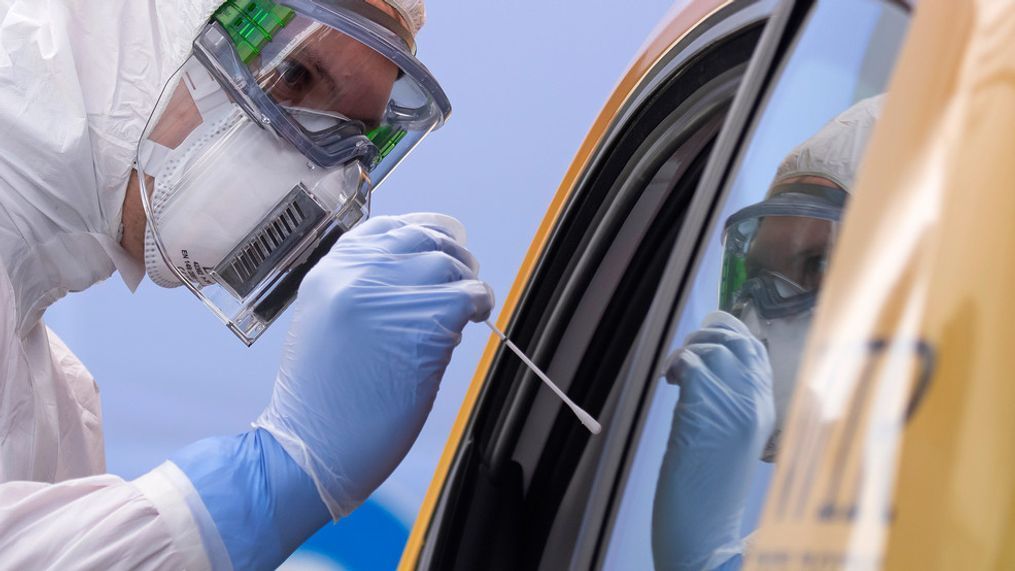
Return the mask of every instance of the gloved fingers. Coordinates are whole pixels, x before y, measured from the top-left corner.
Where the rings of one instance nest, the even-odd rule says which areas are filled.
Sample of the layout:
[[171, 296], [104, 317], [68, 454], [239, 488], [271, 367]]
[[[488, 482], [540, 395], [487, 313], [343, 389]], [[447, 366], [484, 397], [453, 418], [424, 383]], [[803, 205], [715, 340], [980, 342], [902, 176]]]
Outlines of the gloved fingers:
[[724, 329], [738, 333], [745, 336], [752, 335], [749, 329], [740, 319], [727, 312], [718, 310], [708, 313], [703, 320], [701, 329], [712, 328]]
[[664, 375], [668, 383], [679, 386], [681, 386], [687, 370], [693, 367], [694, 363], [688, 363], [687, 360], [693, 357], [697, 362], [701, 361], [691, 353], [691, 357], [686, 356], [688, 352], [682, 347], [671, 354], [667, 359]]
[[388, 285], [403, 286], [430, 285], [439, 285], [466, 280], [475, 280], [476, 276], [472, 269], [454, 257], [442, 251], [430, 251], [414, 254], [402, 255], [391, 259], [390, 263], [398, 265], [397, 271], [391, 272], [391, 278]]
[[434, 239], [436, 247], [438, 250], [452, 257], [470, 269], [473, 277], [479, 273], [479, 263], [475, 256], [465, 247], [464, 243], [457, 240], [439, 231], [424, 227], [430, 232], [430, 236]]
[[473, 322], [478, 323], [485, 321], [489, 318], [495, 305], [495, 295], [492, 288], [485, 281], [474, 280], [466, 285], [466, 289], [473, 303], [473, 312], [469, 319]]
[[471, 269], [473, 274], [478, 273], [479, 265], [475, 257], [465, 246], [441, 231], [428, 227], [413, 224], [389, 231], [381, 241], [385, 250], [392, 254], [409, 254], [433, 251], [441, 251], [455, 258]]
[[495, 303], [495, 298], [491, 287], [481, 280], [463, 280], [441, 286], [437, 295], [441, 297], [440, 302], [447, 307], [448, 311], [438, 312], [437, 316], [442, 326], [454, 332], [461, 332], [467, 322], [481, 322], [489, 318]]
[[745, 335], [729, 329], [709, 327], [691, 333], [685, 340], [685, 345], [710, 344], [718, 344], [727, 347], [745, 366], [759, 359], [759, 350], [763, 350], [763, 346], [750, 334]]
[[687, 350], [697, 355], [712, 374], [721, 379], [729, 379], [744, 376], [748, 368], [731, 349], [721, 343], [700, 343], [687, 346]]
[[714, 385], [718, 384], [712, 372], [696, 352], [683, 348], [672, 354], [667, 365], [666, 378], [669, 383], [679, 386], [681, 390], [681, 401], [687, 403], [701, 398], [703, 393], [711, 392], [706, 385]]
[[407, 224], [412, 224], [426, 227], [440, 232], [462, 245], [467, 244], [467, 233], [463, 224], [453, 217], [447, 215], [436, 213], [412, 213], [397, 217]]
[[702, 323], [702, 329], [715, 329], [729, 331], [734, 334], [749, 339], [754, 347], [754, 353], [762, 357], [767, 357], [767, 349], [761, 341], [757, 339], [747, 326], [741, 320], [729, 313], [722, 311], [714, 311], [705, 316]]
[[405, 227], [406, 223], [400, 217], [392, 216], [374, 216], [358, 225], [342, 236], [342, 239], [348, 239], [353, 237], [383, 234], [397, 228]]
[[665, 374], [667, 381], [671, 384], [684, 387], [684, 382], [693, 375], [710, 374], [707, 366], [704, 362], [701, 357], [693, 348], [685, 346], [674, 352], [668, 359]]
[[437, 213], [412, 213], [398, 216], [375, 216], [363, 222], [348, 232], [346, 236], [363, 236], [383, 234], [399, 228], [412, 225], [427, 227], [439, 232], [464, 245], [467, 239], [467, 233], [463, 224], [453, 217]]
[[669, 382], [683, 387], [683, 382], [689, 372], [704, 374], [718, 380], [723, 385], [739, 393], [749, 392], [771, 382], [771, 374], [767, 372], [767, 363], [744, 364], [727, 346], [716, 343], [698, 343], [684, 347], [675, 353], [667, 367], [666, 376]]

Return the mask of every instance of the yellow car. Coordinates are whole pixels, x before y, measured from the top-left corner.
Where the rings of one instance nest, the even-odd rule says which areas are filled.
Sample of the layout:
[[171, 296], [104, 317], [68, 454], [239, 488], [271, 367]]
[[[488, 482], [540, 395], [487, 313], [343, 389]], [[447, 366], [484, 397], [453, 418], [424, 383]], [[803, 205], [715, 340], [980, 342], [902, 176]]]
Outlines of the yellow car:
[[[915, 16], [910, 2], [883, 0], [694, 0], [665, 21], [621, 81], [578, 152], [535, 238], [498, 323], [567, 393], [604, 425], [602, 433], [593, 437], [518, 359], [491, 338], [403, 555], [400, 569], [629, 569], [686, 568], [662, 555], [652, 507], [680, 391], [662, 377], [666, 359], [717, 305], [725, 220], [764, 198], [777, 168], [787, 154], [856, 102], [887, 92], [884, 119], [871, 144], [822, 295], [783, 442], [790, 450], [777, 464], [758, 461], [742, 509], [742, 553], [712, 563], [759, 568], [1003, 568], [1015, 563], [1012, 516], [1015, 449], [1011, 442], [1015, 378], [999, 350], [965, 362], [946, 350], [958, 337], [998, 333], [1011, 352], [1015, 327], [973, 322], [927, 329], [900, 311], [936, 299], [926, 291], [949, 267], [975, 271], [997, 268], [997, 281], [1010, 290], [1011, 255], [996, 244], [968, 260], [958, 247], [948, 250], [955, 264], [931, 264], [921, 238], [967, 232], [985, 241], [974, 220], [988, 189], [970, 186], [965, 210], [953, 205], [958, 176], [992, 182], [1010, 229], [1015, 178], [941, 160], [957, 147], [1015, 132], [1015, 11], [996, 0], [922, 0]], [[1002, 435], [981, 446], [952, 440], [994, 434], [967, 409], [952, 404], [975, 360], [980, 373], [975, 400]], [[1015, 143], [1009, 134], [1006, 143], [963, 153], [1010, 170]], [[789, 520], [765, 502], [780, 490], [791, 490], [798, 509]], [[995, 102], [1004, 128], [990, 125], [990, 115], [971, 113], [970, 101]], [[934, 226], [943, 203], [968, 216], [959, 224]], [[973, 312], [987, 290], [965, 301]], [[918, 206], [926, 189], [935, 204]], [[899, 238], [909, 249], [887, 248]]]

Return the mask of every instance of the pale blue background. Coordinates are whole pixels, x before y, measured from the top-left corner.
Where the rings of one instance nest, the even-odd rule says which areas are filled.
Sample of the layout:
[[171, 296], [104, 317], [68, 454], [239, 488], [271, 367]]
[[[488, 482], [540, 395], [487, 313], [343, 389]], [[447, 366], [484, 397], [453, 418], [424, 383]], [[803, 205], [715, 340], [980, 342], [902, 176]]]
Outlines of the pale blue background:
[[[374, 200], [375, 213], [438, 211], [457, 216], [470, 230], [470, 245], [483, 265], [482, 275], [502, 298], [507, 294], [537, 226], [589, 127], [634, 55], [674, 3], [668, 0], [554, 2], [532, 0], [513, 2], [430, 2], [428, 23], [419, 36], [421, 58], [442, 82], [456, 109], [450, 123], [424, 143], [379, 191]], [[147, 282], [132, 297], [117, 277], [58, 302], [45, 318], [89, 367], [101, 386], [109, 471], [133, 479], [162, 462], [170, 453], [202, 437], [242, 432], [268, 400], [287, 322], [284, 317], [252, 348], [248, 350], [185, 290], [164, 291]], [[337, 526], [328, 526], [307, 549], [334, 555], [302, 558], [301, 569], [393, 569], [488, 336], [482, 326], [470, 325], [445, 378], [433, 414], [407, 460], [363, 508]]]

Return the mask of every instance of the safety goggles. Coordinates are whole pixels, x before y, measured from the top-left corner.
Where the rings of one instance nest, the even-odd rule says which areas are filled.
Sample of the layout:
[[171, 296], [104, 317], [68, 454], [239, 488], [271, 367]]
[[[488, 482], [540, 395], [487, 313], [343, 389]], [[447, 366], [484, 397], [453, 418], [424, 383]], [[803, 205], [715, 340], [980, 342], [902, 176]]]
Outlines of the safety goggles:
[[436, 80], [414, 56], [415, 44], [412, 35], [399, 21], [362, 0], [286, 0], [278, 3], [265, 0], [232, 0], [225, 3], [194, 43], [194, 53], [236, 103], [258, 122], [271, 129], [319, 166], [327, 167], [358, 159], [364, 162], [376, 187], [428, 132], [442, 125], [451, 112], [450, 102]]
[[723, 237], [723, 257], [719, 296], [719, 308], [738, 317], [748, 302], [766, 319], [788, 317], [814, 308], [835, 241], [847, 194], [840, 189], [810, 184], [790, 184], [778, 188], [770, 198], [736, 212], [726, 221]]
[[344, 233], [369, 216], [369, 195], [428, 134], [444, 124], [452, 107], [433, 75], [416, 59], [414, 38], [400, 20], [361, 0], [229, 0], [219, 9], [194, 42], [192, 55], [165, 87], [139, 145], [137, 164], [148, 225], [146, 255], [159, 255], [172, 275], [152, 278], [161, 285], [185, 285], [247, 344], [252, 344], [293, 300], [302, 278]]

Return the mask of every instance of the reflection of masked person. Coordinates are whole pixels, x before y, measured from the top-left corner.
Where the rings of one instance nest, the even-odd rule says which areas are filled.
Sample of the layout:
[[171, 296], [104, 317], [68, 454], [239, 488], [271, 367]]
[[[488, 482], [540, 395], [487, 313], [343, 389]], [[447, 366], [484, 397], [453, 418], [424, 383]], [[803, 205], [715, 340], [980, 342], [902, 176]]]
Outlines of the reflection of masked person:
[[777, 184], [763, 202], [748, 207], [731, 216], [725, 228], [723, 271], [720, 295], [720, 309], [740, 319], [751, 335], [764, 344], [772, 371], [772, 393], [776, 414], [776, 427], [761, 457], [768, 462], [774, 460], [778, 440], [793, 391], [796, 373], [815, 304], [846, 198], [846, 192], [825, 178], [809, 176], [796, 182]]
[[666, 372], [667, 380], [681, 388], [656, 493], [653, 521], [653, 548], [657, 569], [710, 569], [739, 567], [744, 542], [739, 529], [757, 458], [774, 461], [793, 390], [804, 343], [845, 203], [857, 168], [880, 107], [880, 98], [871, 98], [851, 107], [785, 158], [764, 201], [742, 209], [727, 220], [723, 237], [723, 256], [719, 311], [707, 316], [700, 330], [687, 337], [686, 345], [672, 356]]

